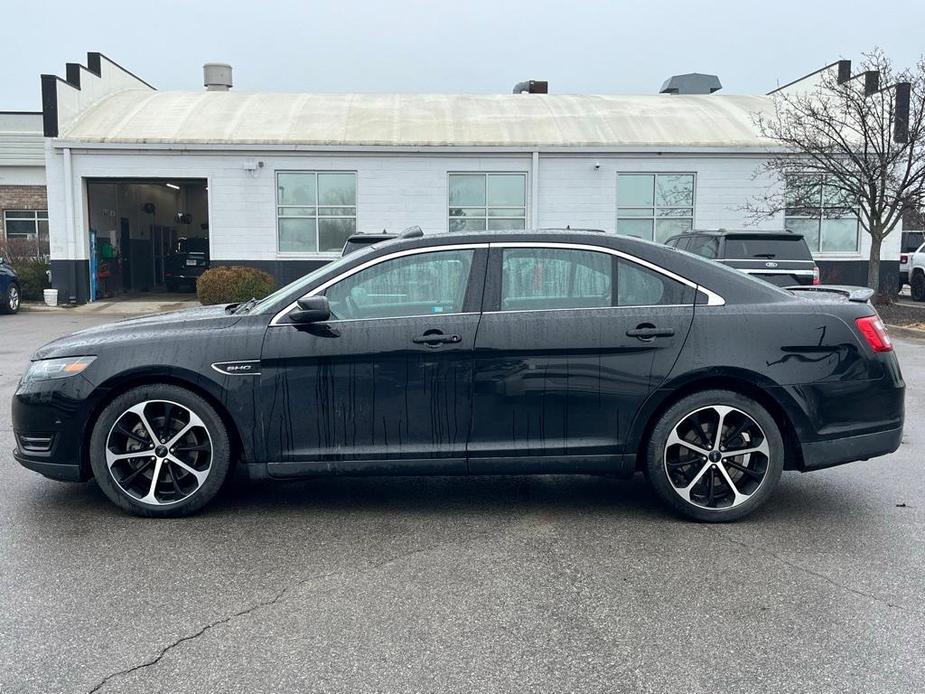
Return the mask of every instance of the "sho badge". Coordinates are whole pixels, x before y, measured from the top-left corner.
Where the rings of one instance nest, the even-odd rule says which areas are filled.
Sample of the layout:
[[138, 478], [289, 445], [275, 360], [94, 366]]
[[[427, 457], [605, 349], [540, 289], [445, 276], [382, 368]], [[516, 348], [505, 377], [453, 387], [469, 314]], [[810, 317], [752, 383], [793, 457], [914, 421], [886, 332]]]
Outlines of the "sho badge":
[[260, 375], [259, 360], [244, 360], [240, 361], [217, 362], [210, 365], [216, 371], [228, 375]]
[[778, 263], [771, 261], [765, 263], [766, 268], [776, 268], [778, 267]]

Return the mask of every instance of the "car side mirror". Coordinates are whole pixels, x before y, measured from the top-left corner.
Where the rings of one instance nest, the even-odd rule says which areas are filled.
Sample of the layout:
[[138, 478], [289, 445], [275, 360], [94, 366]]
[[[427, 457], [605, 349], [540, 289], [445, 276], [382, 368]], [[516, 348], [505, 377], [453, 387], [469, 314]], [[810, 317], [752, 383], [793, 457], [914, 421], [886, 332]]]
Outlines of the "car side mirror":
[[326, 296], [320, 295], [315, 296], [303, 296], [297, 302], [298, 309], [290, 313], [289, 316], [292, 321], [300, 324], [321, 322], [329, 320], [331, 316], [329, 302]]

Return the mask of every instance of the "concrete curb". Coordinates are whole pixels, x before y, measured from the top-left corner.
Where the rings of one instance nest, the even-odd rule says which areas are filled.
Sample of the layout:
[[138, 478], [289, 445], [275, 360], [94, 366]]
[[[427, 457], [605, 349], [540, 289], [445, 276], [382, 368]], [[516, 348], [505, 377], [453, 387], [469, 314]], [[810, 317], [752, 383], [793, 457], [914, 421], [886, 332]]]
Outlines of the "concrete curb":
[[925, 340], [925, 330], [918, 329], [901, 326], [887, 324], [886, 326], [891, 335], [910, 339]]
[[99, 301], [81, 305], [65, 305], [50, 307], [41, 302], [25, 302], [21, 304], [20, 310], [24, 312], [70, 313], [84, 315], [138, 316], [169, 312], [189, 308], [194, 308], [200, 306], [198, 302], [114, 301]]

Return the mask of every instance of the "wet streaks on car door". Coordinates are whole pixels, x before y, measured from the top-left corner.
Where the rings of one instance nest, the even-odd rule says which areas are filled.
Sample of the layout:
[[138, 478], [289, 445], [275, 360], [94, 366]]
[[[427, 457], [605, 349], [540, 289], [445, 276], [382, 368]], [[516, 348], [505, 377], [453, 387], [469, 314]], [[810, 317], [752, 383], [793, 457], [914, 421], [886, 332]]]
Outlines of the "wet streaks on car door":
[[[469, 250], [465, 257], [433, 252], [439, 259], [420, 258], [370, 277], [362, 275], [327, 290], [335, 315], [331, 321], [306, 325], [280, 325], [269, 328], [263, 350], [261, 400], [266, 413], [269, 471], [271, 475], [323, 473], [437, 472], [447, 474], [466, 472], [465, 450], [471, 415], [472, 353], [479, 320], [478, 306], [484, 274], [484, 258]], [[429, 283], [413, 288], [422, 278], [439, 279], [439, 290]], [[447, 283], [457, 272], [464, 273], [460, 287]], [[465, 281], [471, 275], [476, 278], [469, 293]], [[407, 316], [388, 315], [403, 311], [417, 314]], [[439, 278], [428, 274], [432, 268], [440, 271]]]

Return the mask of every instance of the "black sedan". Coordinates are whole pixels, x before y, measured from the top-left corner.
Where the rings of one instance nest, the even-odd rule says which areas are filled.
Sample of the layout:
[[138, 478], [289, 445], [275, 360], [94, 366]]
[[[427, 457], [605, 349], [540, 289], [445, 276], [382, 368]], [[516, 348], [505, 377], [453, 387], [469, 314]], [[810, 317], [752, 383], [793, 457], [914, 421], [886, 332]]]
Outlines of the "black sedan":
[[898, 448], [902, 436], [904, 383], [889, 339], [865, 292], [846, 290], [790, 292], [676, 249], [619, 236], [568, 231], [460, 233], [396, 239], [349, 254], [259, 301], [139, 318], [80, 332], [48, 344], [36, 353], [12, 401], [18, 462], [55, 480], [95, 480], [112, 501], [134, 514], [171, 517], [199, 510], [217, 494], [236, 462], [254, 479], [333, 475], [582, 473], [627, 476], [642, 470], [663, 502], [684, 515], [706, 521], [735, 520], [769, 499], [783, 470], [808, 471], [890, 453]]

